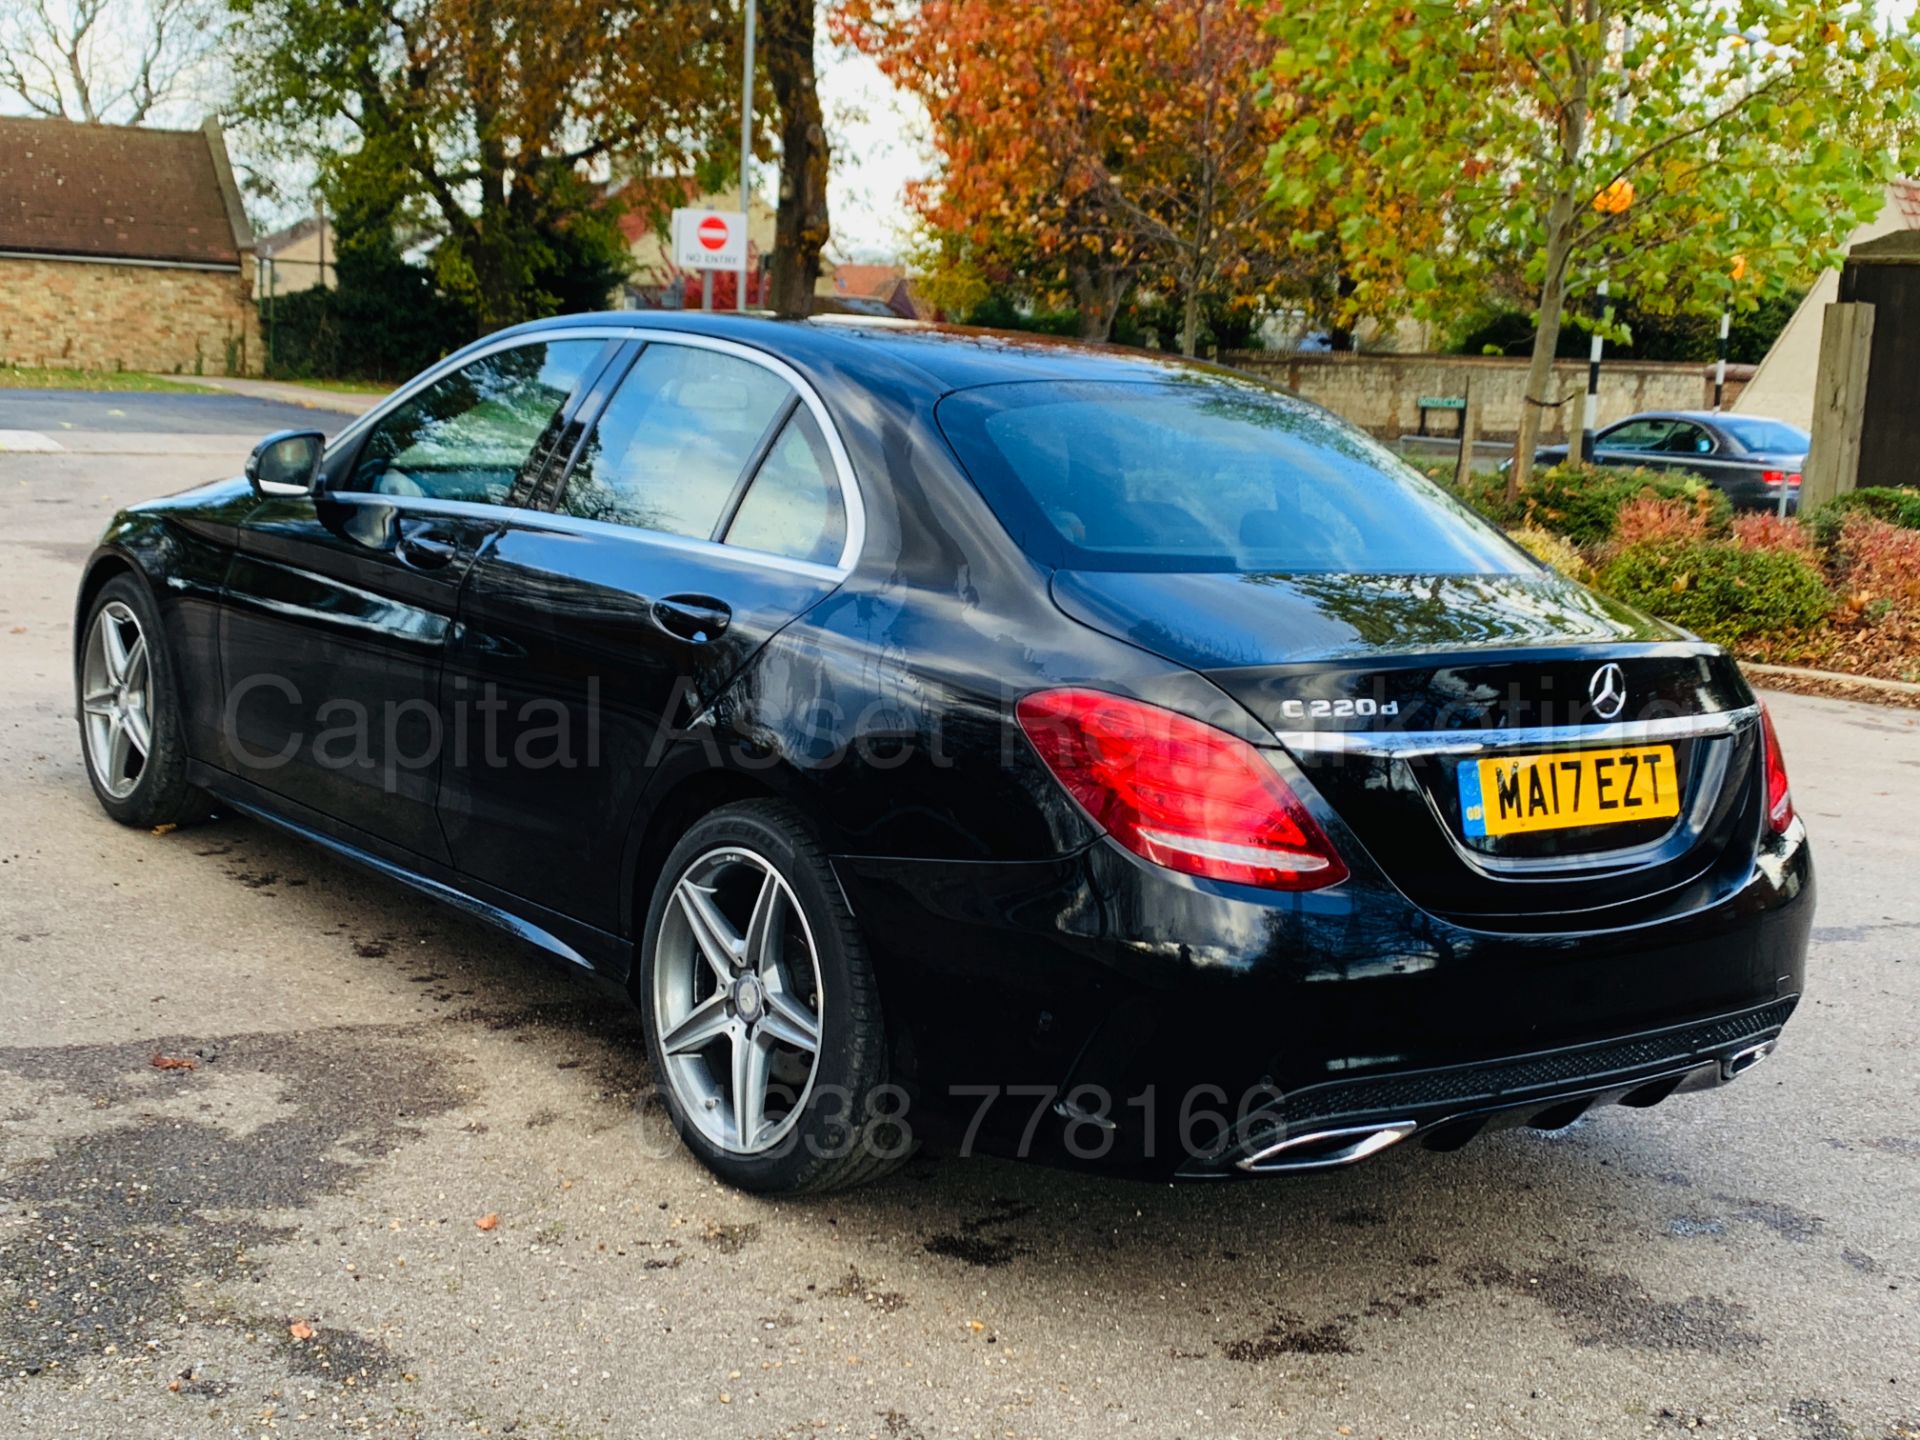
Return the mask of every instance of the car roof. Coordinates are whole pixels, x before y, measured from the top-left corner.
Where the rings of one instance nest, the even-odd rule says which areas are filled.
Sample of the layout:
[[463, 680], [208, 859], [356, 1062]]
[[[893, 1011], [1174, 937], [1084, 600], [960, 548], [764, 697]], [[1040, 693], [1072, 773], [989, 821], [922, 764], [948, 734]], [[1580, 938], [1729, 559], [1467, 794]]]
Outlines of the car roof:
[[858, 316], [784, 320], [752, 315], [686, 311], [619, 311], [559, 316], [519, 326], [488, 338], [591, 323], [629, 328], [637, 334], [659, 330], [724, 339], [766, 350], [804, 369], [885, 372], [897, 383], [906, 372], [935, 394], [985, 384], [1040, 380], [1166, 380], [1181, 375], [1205, 374], [1251, 378], [1207, 363], [1157, 353], [1041, 335]]
[[1763, 416], [1742, 414], [1736, 415], [1708, 410], [1651, 410], [1634, 413], [1615, 423], [1616, 425], [1644, 419], [1676, 419], [1712, 426], [1721, 425], [1731, 420], [1751, 420], [1760, 422], [1791, 425], [1795, 429], [1803, 428], [1790, 422]]

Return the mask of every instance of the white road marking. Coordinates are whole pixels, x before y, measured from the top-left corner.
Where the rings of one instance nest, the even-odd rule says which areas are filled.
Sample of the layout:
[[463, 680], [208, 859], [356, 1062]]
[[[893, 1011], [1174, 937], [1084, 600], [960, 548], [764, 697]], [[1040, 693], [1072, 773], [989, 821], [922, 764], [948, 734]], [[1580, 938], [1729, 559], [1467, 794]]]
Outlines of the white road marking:
[[43, 433], [34, 431], [0, 429], [0, 452], [17, 452], [48, 453], [61, 452], [66, 448]]

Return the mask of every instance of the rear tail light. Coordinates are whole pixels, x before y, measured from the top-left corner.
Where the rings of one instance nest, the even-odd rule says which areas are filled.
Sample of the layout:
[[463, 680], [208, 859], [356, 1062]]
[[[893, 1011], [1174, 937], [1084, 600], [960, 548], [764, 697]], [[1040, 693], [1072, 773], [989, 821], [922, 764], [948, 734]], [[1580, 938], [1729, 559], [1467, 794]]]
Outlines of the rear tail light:
[[1788, 777], [1776, 731], [1770, 713], [1763, 704], [1761, 708], [1762, 744], [1769, 826], [1774, 833], [1783, 833], [1792, 822], [1794, 815]]
[[1802, 472], [1786, 472], [1778, 470], [1763, 470], [1762, 475], [1764, 483], [1770, 487], [1780, 487], [1783, 483], [1791, 487], [1799, 487], [1802, 483]]
[[1339, 884], [1350, 873], [1315, 820], [1258, 749], [1223, 730], [1152, 705], [1089, 689], [1060, 689], [1027, 695], [1015, 707], [1020, 726], [1051, 773], [1099, 825], [1134, 854], [1180, 873], [1294, 892]]

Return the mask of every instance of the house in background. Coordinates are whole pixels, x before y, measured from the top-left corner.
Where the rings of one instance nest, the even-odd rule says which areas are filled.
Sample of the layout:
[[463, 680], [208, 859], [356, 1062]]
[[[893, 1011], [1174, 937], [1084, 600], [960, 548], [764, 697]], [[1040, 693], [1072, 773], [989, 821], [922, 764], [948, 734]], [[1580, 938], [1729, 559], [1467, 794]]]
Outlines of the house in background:
[[829, 265], [815, 286], [816, 301], [832, 301], [832, 305], [816, 305], [817, 309], [891, 316], [911, 320], [931, 318], [929, 309], [913, 295], [907, 275], [898, 265], [844, 263]]
[[0, 364], [191, 374], [244, 373], [256, 367], [261, 356], [251, 286], [253, 240], [218, 125], [183, 131], [85, 124], [49, 119], [0, 118]]
[[[1812, 425], [1815, 385], [1826, 306], [1839, 300], [1840, 270], [1823, 270], [1761, 361], [1749, 382], [1729, 407], [1734, 412], [1779, 419], [1809, 430]], [[1920, 184], [1902, 180], [1890, 186], [1880, 215], [1871, 223], [1861, 226], [1848, 241], [1846, 249], [1902, 231], [1920, 230]]]
[[284, 295], [317, 287], [332, 288], [336, 283], [336, 247], [331, 220], [322, 211], [256, 240], [254, 250], [256, 266], [255, 295], [263, 299], [270, 294]]

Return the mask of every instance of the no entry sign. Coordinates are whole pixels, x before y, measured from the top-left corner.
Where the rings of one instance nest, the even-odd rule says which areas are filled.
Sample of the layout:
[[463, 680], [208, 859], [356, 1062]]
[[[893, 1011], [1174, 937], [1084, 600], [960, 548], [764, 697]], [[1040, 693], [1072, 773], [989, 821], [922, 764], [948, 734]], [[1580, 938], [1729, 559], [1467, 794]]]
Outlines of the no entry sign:
[[674, 264], [683, 269], [708, 270], [739, 270], [746, 261], [746, 216], [741, 212], [680, 208], [674, 211], [672, 231]]

